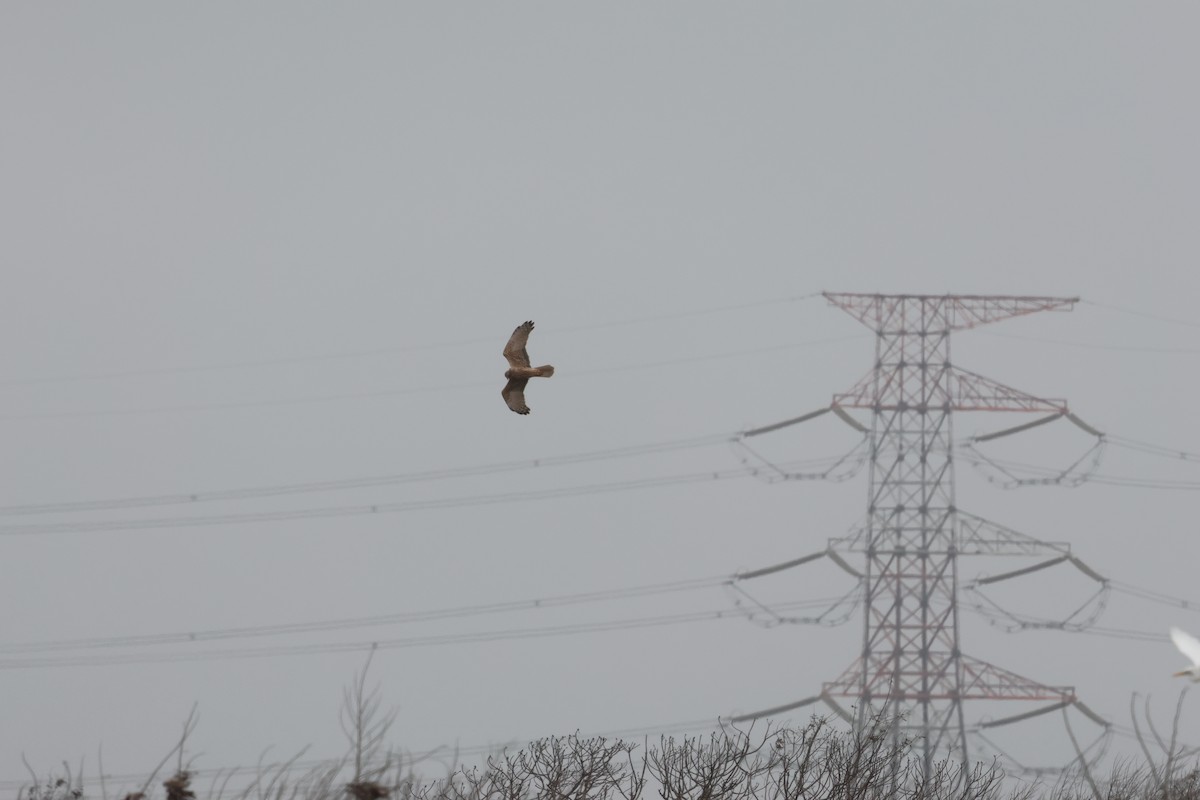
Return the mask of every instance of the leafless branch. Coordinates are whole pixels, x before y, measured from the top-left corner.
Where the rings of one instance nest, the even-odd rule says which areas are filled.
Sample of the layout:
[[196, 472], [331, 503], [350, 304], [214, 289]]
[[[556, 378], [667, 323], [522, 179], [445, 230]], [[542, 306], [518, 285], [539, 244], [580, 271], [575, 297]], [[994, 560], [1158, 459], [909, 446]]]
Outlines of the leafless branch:
[[1073, 747], [1077, 755], [1077, 760], [1081, 773], [1091, 790], [1094, 800], [1104, 800], [1093, 777], [1085, 755], [1080, 747], [1072, 729], [1066, 707], [1063, 707], [1062, 713], [1064, 724]]

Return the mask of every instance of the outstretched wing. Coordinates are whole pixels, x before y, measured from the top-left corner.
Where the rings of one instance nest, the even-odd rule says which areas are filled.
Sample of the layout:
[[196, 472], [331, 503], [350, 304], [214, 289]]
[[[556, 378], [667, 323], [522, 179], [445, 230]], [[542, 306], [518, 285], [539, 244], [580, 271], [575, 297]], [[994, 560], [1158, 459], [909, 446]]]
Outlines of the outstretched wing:
[[516, 413], [526, 415], [530, 413], [530, 408], [526, 405], [524, 397], [524, 388], [528, 382], [528, 378], [515, 378], [509, 380], [502, 392], [502, 396], [509, 408]]
[[1169, 632], [1172, 640], [1176, 647], [1188, 658], [1196, 665], [1200, 665], [1200, 641], [1193, 636], [1177, 628], [1172, 627]]
[[515, 329], [503, 351], [504, 356], [512, 367], [529, 367], [531, 363], [526, 348], [526, 344], [535, 324], [531, 321], [526, 321]]

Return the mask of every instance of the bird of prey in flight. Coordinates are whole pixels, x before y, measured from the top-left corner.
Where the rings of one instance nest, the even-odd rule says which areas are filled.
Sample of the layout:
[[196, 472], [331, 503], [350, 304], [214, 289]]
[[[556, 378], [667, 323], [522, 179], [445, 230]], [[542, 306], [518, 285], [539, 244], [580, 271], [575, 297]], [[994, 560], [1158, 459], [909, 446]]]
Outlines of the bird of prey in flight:
[[532, 368], [526, 348], [526, 344], [535, 324], [531, 321], [526, 321], [515, 329], [502, 352], [511, 367], [503, 374], [508, 381], [501, 394], [509, 408], [516, 413], [526, 415], [531, 412], [525, 401], [524, 394], [525, 387], [531, 377], [551, 377], [555, 370], [550, 364]]

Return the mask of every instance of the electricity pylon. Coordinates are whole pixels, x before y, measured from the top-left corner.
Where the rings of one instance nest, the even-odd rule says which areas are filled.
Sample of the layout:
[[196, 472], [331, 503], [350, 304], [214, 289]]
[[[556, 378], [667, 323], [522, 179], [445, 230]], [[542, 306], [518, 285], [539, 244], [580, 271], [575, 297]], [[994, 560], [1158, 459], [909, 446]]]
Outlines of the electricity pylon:
[[[834, 396], [830, 409], [857, 426], [845, 409], [869, 410], [869, 482], [866, 524], [846, 537], [831, 539], [827, 552], [849, 571], [850, 563], [841, 554], [862, 554], [864, 625], [860, 656], [816, 697], [741, 717], [754, 718], [793, 709], [821, 699], [853, 722], [879, 718], [891, 721], [894, 741], [912, 738], [928, 775], [934, 761], [946, 757], [968, 763], [969, 752], [963, 702], [973, 700], [1052, 701], [1050, 706], [988, 722], [986, 728], [1073, 705], [1102, 725], [1107, 725], [1076, 700], [1073, 687], [1045, 685], [965, 654], [960, 645], [958, 602], [960, 555], [1037, 555], [1049, 552], [1073, 561], [1067, 545], [1041, 542], [957, 509], [952, 419], [954, 412], [1039, 412], [1051, 416], [1013, 428], [1020, 430], [1063, 416], [1099, 436], [1071, 413], [1065, 400], [1034, 397], [952, 364], [951, 333], [1009, 318], [1048, 310], [1069, 310], [1078, 298], [952, 295], [899, 295], [824, 293], [828, 301], [856, 318], [876, 334], [875, 361], [872, 370], [849, 391]], [[816, 413], [747, 433], [753, 435], [814, 417]], [[834, 698], [849, 699], [858, 709], [854, 720]]]

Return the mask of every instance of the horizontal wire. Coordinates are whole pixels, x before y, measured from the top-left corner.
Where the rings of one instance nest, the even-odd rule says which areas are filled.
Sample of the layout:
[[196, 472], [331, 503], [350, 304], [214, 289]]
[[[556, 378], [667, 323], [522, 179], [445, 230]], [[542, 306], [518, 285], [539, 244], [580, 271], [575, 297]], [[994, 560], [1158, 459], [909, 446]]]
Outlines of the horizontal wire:
[[341, 479], [156, 495], [77, 501], [68, 501], [0, 506], [0, 516], [30, 515], [177, 505], [258, 498], [297, 494], [328, 492], [371, 487], [470, 477], [505, 472], [624, 458], [707, 446], [733, 440], [737, 435], [731, 433], [708, 435], [531, 459], [525, 459], [461, 467]]
[[[1114, 734], [1133, 741], [1145, 741], [1145, 734], [1139, 735], [1135, 729], [1130, 726], [1115, 724], [1111, 724], [1110, 728]], [[1178, 743], [1177, 745], [1178, 751], [1175, 757], [1185, 759], [1195, 755], [1200, 748], [1188, 744]]]
[[1200, 602], [1193, 601], [1121, 582], [1112, 581], [1108, 582], [1113, 591], [1150, 602], [1190, 611], [1200, 611]]
[[[500, 335], [475, 338], [308, 355], [227, 362], [215, 364], [149, 368], [107, 372], [0, 380], [0, 387], [117, 379], [145, 376], [218, 371], [358, 358], [502, 342], [506, 334], [502, 331]], [[687, 311], [632, 318], [618, 321], [559, 327], [554, 328], [554, 334], [604, 329], [663, 320], [680, 319], [796, 302], [815, 297], [821, 293], [816, 292], [802, 295], [710, 307]]]
[[[300, 494], [330, 492], [371, 487], [454, 479], [509, 472], [665, 453], [738, 441], [736, 433], [718, 433], [649, 443], [535, 458], [412, 472], [285, 484], [264, 485], [215, 490], [203, 490], [165, 494], [88, 500], [60, 501], [0, 506], [0, 516], [24, 516], [193, 504]], [[824, 464], [839, 457], [827, 456], [790, 463], [796, 466], [808, 466]]]
[[[254, 648], [224, 649], [193, 652], [65, 656], [0, 659], [0, 670], [37, 669], [68, 667], [132, 665], [221, 660], [233, 660], [305, 655], [367, 652], [378, 650], [419, 648], [546, 638], [594, 633], [633, 630], [730, 619], [748, 619], [753, 612], [739, 608], [715, 610], [537, 627], [514, 628], [465, 633], [432, 635], [369, 641], [266, 646]], [[774, 605], [778, 612], [813, 606], [819, 601], [807, 600]]]
[[1085, 482], [1118, 487], [1186, 491], [1195, 491], [1200, 490], [1200, 482], [1194, 481], [1174, 481], [1154, 479], [1142, 479], [1130, 477], [1112, 476], [1098, 474], [1088, 478]]
[[[1195, 491], [1200, 490], [1200, 481], [1141, 478], [1100, 473], [1094, 473], [1081, 479], [1079, 482], [1130, 488]], [[984, 458], [960, 452], [960, 456], [969, 463], [980, 465], [990, 465], [1025, 471], [1033, 474], [1054, 477], [1059, 475], [1061, 470], [1002, 459]]]
[[75, 533], [89, 533], [171, 528], [203, 527], [236, 524], [374, 515], [524, 502], [725, 480], [757, 476], [761, 469], [740, 467], [731, 469], [706, 471], [520, 492], [510, 492], [382, 503], [219, 514], [203, 516], [86, 521], [0, 526], [0, 536], [24, 536]]
[[[335, 402], [442, 392], [476, 388], [499, 387], [502, 382], [493, 380], [396, 389], [282, 398], [257, 401], [240, 401], [221, 403], [205, 403], [125, 409], [14, 413], [0, 414], [0, 421], [132, 416], [150, 414], [232, 410], [331, 403]], [[865, 338], [871, 334], [853, 334], [707, 355], [683, 357], [570, 372], [558, 371], [556, 375], [557, 380], [660, 368], [692, 363], [743, 357]]]
[[1173, 460], [1194, 461], [1200, 461], [1200, 453], [1159, 445], [1125, 437], [1110, 435], [1106, 437], [1110, 445], [1150, 455], [1156, 455]]
[[1024, 627], [1003, 630], [1009, 634], [1030, 630], [1051, 630], [1064, 633], [1141, 641], [1169, 641], [1168, 634], [1142, 630], [1100, 626], [1080, 627], [1063, 627], [1058, 621], [1034, 617], [1027, 615], [1014, 615], [1010, 612], [999, 612], [986, 609], [984, 607], [968, 603], [960, 603], [961, 606], [972, 613], [990, 620], [1000, 620], [1008, 618], [1019, 618], [1030, 624]]
[[[380, 514], [555, 498], [759, 475], [759, 468], [745, 467], [729, 470], [719, 470], [514, 493], [471, 495], [437, 499], [184, 517], [72, 522], [0, 526], [0, 536], [131, 530], [165, 527], [187, 527]], [[0, 508], [0, 515], [31, 514], [194, 503], [209, 500], [238, 499], [314, 491], [323, 491], [422, 480], [431, 480], [556, 464], [615, 458], [730, 441], [730, 435], [715, 435], [547, 458], [426, 472], [322, 482], [233, 489], [204, 493], [119, 498], [109, 500], [23, 505]], [[1143, 488], [1200, 490], [1200, 482], [1144, 479], [1098, 474], [1088, 476], [1087, 482]], [[971, 463], [990, 463], [1047, 475], [1057, 475], [1060, 471], [1001, 459], [982, 460], [966, 452], [963, 459]], [[802, 461], [803, 466], [845, 458], [840, 456]], [[793, 466], [793, 462], [765, 467], [768, 471]]]
[[496, 603], [471, 605], [423, 611], [280, 624], [207, 629], [166, 633], [50, 640], [0, 644], [0, 654], [87, 649], [101, 649], [202, 642], [243, 638], [255, 638], [300, 633], [403, 624], [531, 610], [691, 591], [719, 586], [736, 580], [736, 576], [728, 575], [651, 584], [620, 589], [603, 590]]
[[1129, 315], [1150, 319], [1163, 322], [1191, 327], [1200, 327], [1200, 322], [1193, 320], [1185, 320], [1121, 306], [1080, 299], [1081, 304], [1087, 305]]
[[[387, 625], [394, 625], [515, 612], [676, 593], [726, 586], [745, 596], [766, 613], [775, 614], [770, 607], [749, 595], [739, 584], [752, 579], [740, 573], [685, 579], [622, 588], [597, 590], [519, 600], [477, 604], [430, 610], [290, 623], [281, 623], [148, 634], [0, 643], [0, 654], [6, 654], [152, 646], [168, 644], [189, 644], [226, 639], [253, 638]], [[804, 606], [840, 605], [857, 587], [845, 595], [804, 601]]]
[[[698, 447], [732, 438], [734, 434], [715, 435], [538, 459], [495, 463], [468, 467], [356, 478], [254, 487], [89, 501], [72, 501], [14, 505], [0, 507], [0, 516], [25, 515], [188, 504], [213, 501], [245, 499], [278, 495], [330, 491], [486, 474], [505, 471], [613, 458], [692, 447]], [[993, 460], [998, 464], [1007, 464], [1024, 469], [1054, 475], [1057, 471], [1025, 464]], [[1118, 437], [1110, 437], [1116, 446], [1127, 446], [1123, 442], [1155, 448], [1159, 446]], [[1200, 461], [1200, 454], [1192, 454], [1161, 448], [1173, 456], [1194, 456]], [[1113, 476], [1099, 476], [1100, 480], [1117, 481], [1142, 480]], [[1193, 488], [1194, 483], [1184, 482], [1168, 488]]]
[[[504, 472], [623, 458], [695, 448], [737, 440], [737, 433], [730, 432], [560, 455], [460, 467], [297, 483], [265, 485], [214, 490], [185, 491], [167, 494], [123, 497], [92, 500], [61, 501], [0, 506], [0, 516], [36, 515], [192, 504], [299, 494], [328, 492], [408, 483], [462, 478]], [[1059, 470], [1000, 459], [991, 459], [997, 464], [1048, 475], [1058, 474]], [[802, 466], [827, 463], [828, 457], [801, 462]], [[778, 466], [758, 456], [765, 466], [778, 472]], [[977, 457], [967, 456], [968, 461], [981, 461]], [[740, 447], [747, 448], [744, 442], [739, 442]]]
[[1096, 626], [1090, 628], [1064, 631], [1069, 633], [1119, 639], [1141, 641], [1154, 641], [1167, 642], [1169, 638], [1167, 634], [1141, 630]]
[[[337, 480], [97, 500], [26, 504], [0, 507], [0, 516], [26, 515], [190, 504], [317, 492], [473, 476], [515, 470], [637, 456], [733, 441], [735, 434], [713, 434], [704, 436], [540, 458], [456, 468]], [[730, 478], [759, 474], [756, 468], [744, 467], [740, 469], [697, 473], [497, 495], [474, 495], [436, 499], [204, 516], [0, 526], [0, 535], [20, 535], [142, 529], [158, 527], [184, 527], [313, 518], [351, 516], [543, 499]], [[1145, 488], [1200, 489], [1200, 481], [1172, 481], [1097, 474], [1087, 477], [1090, 482]], [[962, 455], [968, 463], [991, 464], [1049, 476], [1059, 475], [1060, 470], [1001, 459], [982, 459], [968, 452]], [[807, 466], [835, 461], [845, 455], [784, 464]], [[781, 465], [766, 464], [766, 471], [780, 471]]]
[[1025, 335], [988, 331], [979, 331], [984, 335], [996, 338], [1025, 341], [1091, 350], [1136, 352], [1170, 354], [1200, 354], [1200, 348], [1188, 347], [1166, 347], [1104, 344], [1066, 340], [1047, 337]]
[[[1110, 433], [1105, 433], [1102, 438], [1103, 442], [1107, 445], [1142, 453], [1149, 455], [1155, 455], [1175, 461], [1193, 461], [1200, 462], [1200, 451], [1193, 451], [1154, 443]], [[971, 438], [959, 443], [958, 446], [972, 443]]]

